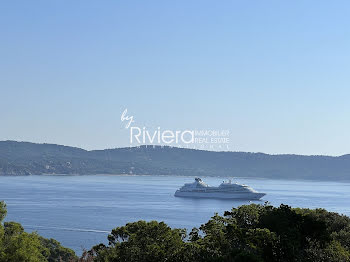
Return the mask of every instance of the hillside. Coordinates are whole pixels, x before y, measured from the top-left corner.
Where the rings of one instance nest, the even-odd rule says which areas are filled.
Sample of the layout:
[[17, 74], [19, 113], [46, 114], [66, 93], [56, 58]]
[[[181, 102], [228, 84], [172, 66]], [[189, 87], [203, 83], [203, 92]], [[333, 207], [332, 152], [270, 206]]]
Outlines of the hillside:
[[260, 153], [230, 152], [218, 152], [154, 146], [148, 146], [87, 151], [79, 148], [50, 144], [38, 144], [26, 142], [6, 141], [0, 141], [0, 175], [30, 175], [53, 174], [142, 174], [165, 175], [185, 175], [198, 176], [205, 175], [212, 176], [217, 175], [231, 177], [251, 177], [291, 179], [336, 180], [350, 180], [350, 155], [346, 155], [337, 157], [325, 156], [281, 155], [272, 155]]

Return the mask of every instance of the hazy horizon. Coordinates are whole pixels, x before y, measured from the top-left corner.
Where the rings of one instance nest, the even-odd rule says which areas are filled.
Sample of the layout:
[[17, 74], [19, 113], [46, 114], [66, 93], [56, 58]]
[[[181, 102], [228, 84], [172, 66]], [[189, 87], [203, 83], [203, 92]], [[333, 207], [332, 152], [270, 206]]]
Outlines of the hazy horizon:
[[57, 2], [35, 1], [8, 1], [1, 4], [0, 14], [0, 31], [2, 38], [0, 45], [0, 65], [1, 117], [0, 140], [13, 140], [60, 144], [89, 149], [102, 149], [129, 146], [129, 135], [119, 117], [127, 107], [129, 115], [134, 116], [136, 125], [153, 129], [160, 127], [164, 130], [207, 129], [230, 131], [229, 151], [260, 152], [271, 154], [337, 155], [349, 154], [350, 112], [349, 100], [350, 38], [349, 2], [309, 1], [279, 2], [243, 1], [223, 1], [214, 4], [210, 1], [186, 1], [166, 2], [162, 1], [130, 2], [61, 1]]

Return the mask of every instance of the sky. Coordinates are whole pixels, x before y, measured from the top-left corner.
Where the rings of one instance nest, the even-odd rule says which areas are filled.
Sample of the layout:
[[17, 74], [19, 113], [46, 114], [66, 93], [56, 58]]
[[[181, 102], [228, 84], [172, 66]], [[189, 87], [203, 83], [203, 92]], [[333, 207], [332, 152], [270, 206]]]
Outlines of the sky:
[[129, 146], [130, 133], [121, 120], [121, 113], [127, 108], [129, 116], [134, 116], [134, 125], [151, 129], [174, 130], [230, 130], [228, 151], [262, 152], [274, 154], [339, 155], [350, 153], [350, 36], [349, 1], [224, 1], [189, 0], [169, 1], [98, 1], [86, 0], [82, 1], [12, 0], [0, 2], [0, 140], [11, 140], [61, 144], [89, 149], [99, 149]]

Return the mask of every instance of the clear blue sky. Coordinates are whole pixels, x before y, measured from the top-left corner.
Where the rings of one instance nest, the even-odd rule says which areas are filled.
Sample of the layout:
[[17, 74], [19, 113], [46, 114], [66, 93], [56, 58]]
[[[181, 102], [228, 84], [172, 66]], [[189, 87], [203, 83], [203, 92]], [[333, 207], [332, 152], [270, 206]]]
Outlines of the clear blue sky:
[[187, 1], [67, 1], [24, 1], [11, 0], [0, 2], [0, 140], [16, 140], [64, 144], [90, 149], [110, 148], [128, 145], [128, 137], [120, 122], [120, 114], [126, 107], [140, 125], [173, 129], [231, 129], [231, 150], [276, 153], [318, 154], [337, 155], [350, 153], [350, 1]]

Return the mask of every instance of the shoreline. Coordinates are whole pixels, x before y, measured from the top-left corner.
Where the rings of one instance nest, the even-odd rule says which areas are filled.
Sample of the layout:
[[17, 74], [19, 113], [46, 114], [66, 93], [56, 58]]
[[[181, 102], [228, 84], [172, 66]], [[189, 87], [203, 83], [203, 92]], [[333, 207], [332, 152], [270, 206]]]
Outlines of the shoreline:
[[102, 174], [39, 174], [21, 175], [23, 174], [17, 175], [0, 175], [0, 177], [28, 177], [32, 176], [41, 177], [39, 176], [48, 177], [67, 177], [72, 176], [76, 177], [83, 176], [131, 176], [129, 177], [137, 176], [141, 176], [148, 177], [146, 176], [163, 177], [199, 177], [214, 178], [237, 179], [246, 179], [269, 180], [279, 180], [289, 181], [312, 182], [329, 182], [346, 183], [350, 183], [350, 180], [346, 180], [316, 179], [293, 179], [289, 178], [267, 177], [257, 177], [253, 176], [249, 177], [245, 176], [231, 176], [215, 175], [217, 176], [209, 175], [199, 175], [201, 176], [195, 175], [178, 175], [176, 174], [172, 175], [166, 174], [162, 175], [146, 174], [106, 174], [100, 173]]

